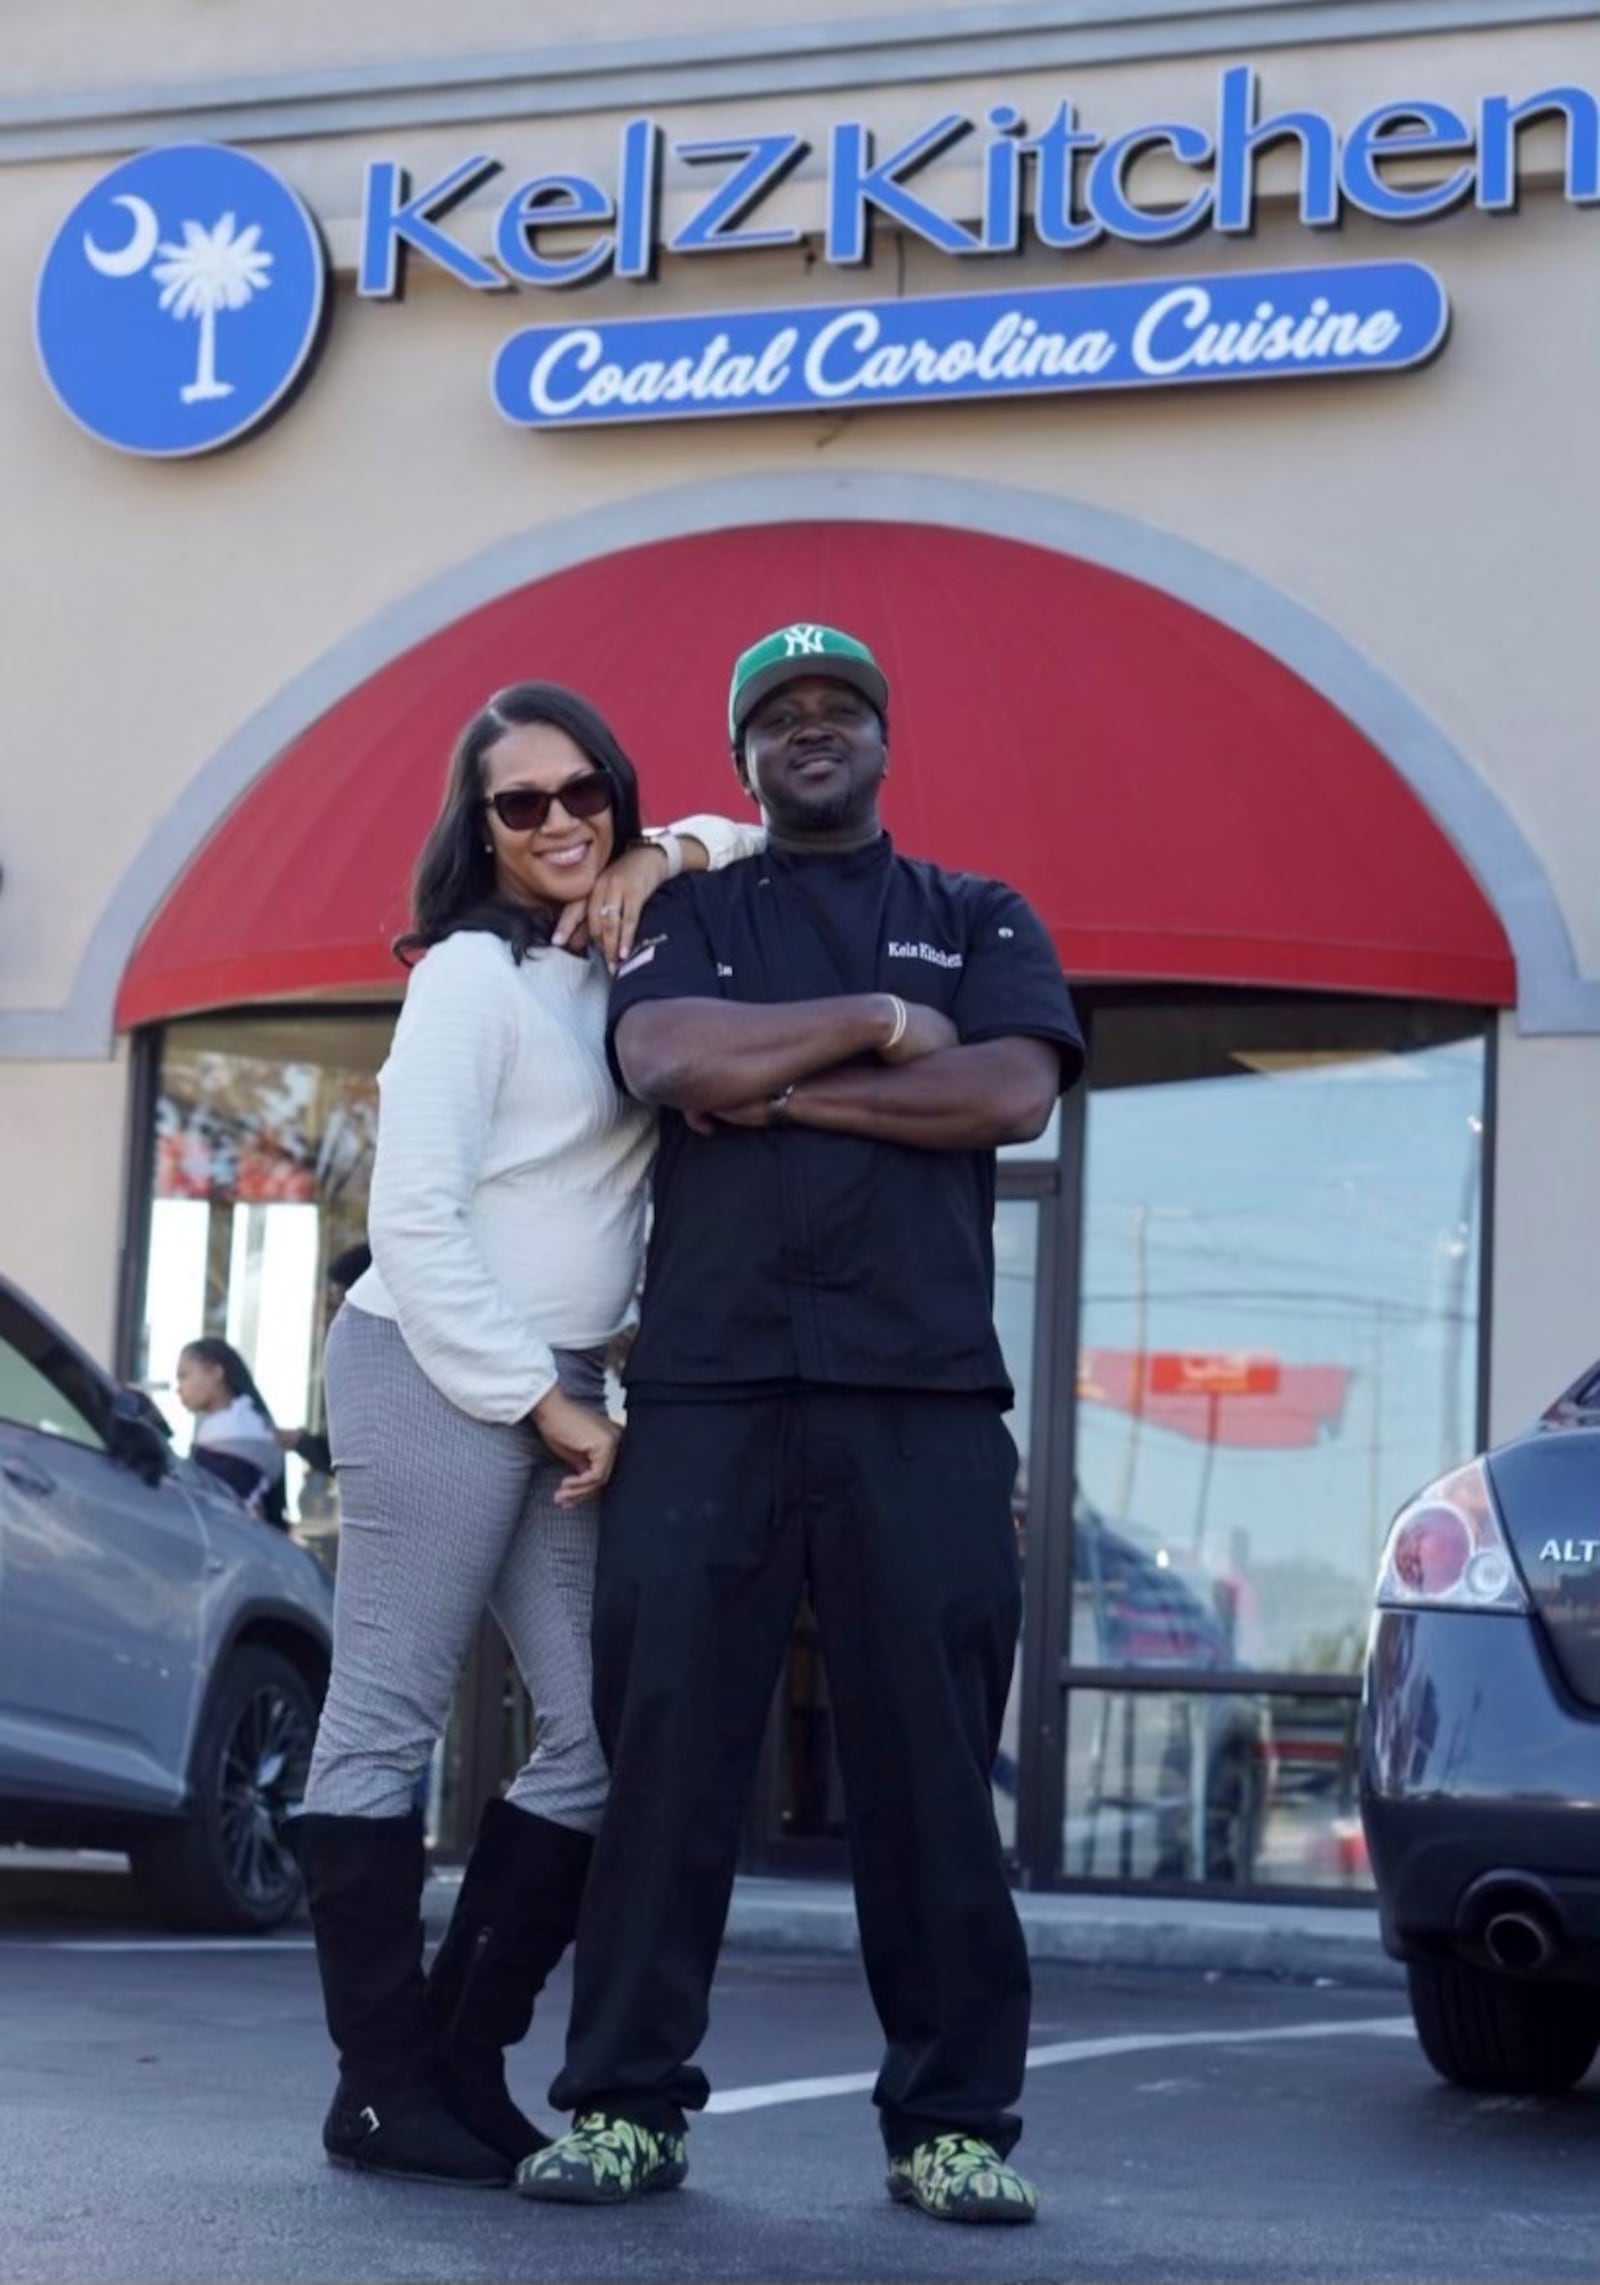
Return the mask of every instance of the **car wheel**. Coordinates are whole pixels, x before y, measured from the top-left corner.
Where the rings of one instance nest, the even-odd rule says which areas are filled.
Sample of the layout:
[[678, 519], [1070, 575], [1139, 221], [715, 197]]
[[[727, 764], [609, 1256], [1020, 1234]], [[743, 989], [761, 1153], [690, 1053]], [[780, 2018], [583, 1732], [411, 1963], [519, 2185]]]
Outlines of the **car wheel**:
[[304, 1678], [283, 1655], [261, 1646], [248, 1646], [234, 1653], [215, 1684], [202, 1721], [191, 1768], [191, 1807], [186, 1821], [144, 1838], [131, 1853], [135, 1878], [152, 1909], [164, 1920], [181, 1927], [261, 1933], [283, 1923], [300, 1900], [300, 1875], [283, 1841], [284, 1816], [303, 1794], [317, 1722], [316, 1702]]
[[1419, 2042], [1430, 2064], [1444, 2079], [1473, 2091], [1558, 2094], [1571, 2088], [1587, 2072], [1600, 2046], [1600, 1995], [1563, 1985], [1526, 1984], [1454, 1959], [1422, 1957], [1407, 1963], [1410, 2002]]
[[1253, 1878], [1260, 1837], [1261, 1801], [1256, 1769], [1247, 1747], [1239, 1747], [1215, 1757], [1209, 1771], [1205, 1809], [1205, 1878], [1213, 1883], [1246, 1884]]

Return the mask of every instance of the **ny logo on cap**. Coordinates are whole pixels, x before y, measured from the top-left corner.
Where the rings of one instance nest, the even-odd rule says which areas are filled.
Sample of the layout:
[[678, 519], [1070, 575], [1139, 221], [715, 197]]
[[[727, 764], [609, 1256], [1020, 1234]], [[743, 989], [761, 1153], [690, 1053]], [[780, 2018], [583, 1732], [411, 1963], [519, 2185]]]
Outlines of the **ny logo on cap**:
[[789, 657], [800, 655], [823, 655], [825, 650], [826, 628], [813, 624], [795, 624], [784, 630], [785, 655]]

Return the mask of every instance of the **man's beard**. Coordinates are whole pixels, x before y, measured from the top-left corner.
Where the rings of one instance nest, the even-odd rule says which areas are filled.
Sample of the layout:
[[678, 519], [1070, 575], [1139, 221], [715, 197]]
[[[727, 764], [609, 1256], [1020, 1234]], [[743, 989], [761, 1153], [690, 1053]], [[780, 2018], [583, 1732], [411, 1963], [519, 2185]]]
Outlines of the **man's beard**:
[[797, 811], [797, 817], [802, 817], [807, 829], [815, 831], [834, 831], [863, 821], [870, 807], [870, 799], [863, 800], [860, 788], [847, 785]]
[[827, 834], [865, 825], [871, 816], [877, 793], [876, 785], [848, 781], [829, 791], [807, 798], [792, 798], [773, 814], [781, 829], [803, 834]]

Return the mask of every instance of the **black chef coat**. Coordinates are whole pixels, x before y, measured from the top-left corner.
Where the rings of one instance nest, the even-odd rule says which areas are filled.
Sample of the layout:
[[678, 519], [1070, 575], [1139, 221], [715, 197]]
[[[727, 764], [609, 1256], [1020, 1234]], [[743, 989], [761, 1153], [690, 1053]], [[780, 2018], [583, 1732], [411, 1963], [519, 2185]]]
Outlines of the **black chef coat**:
[[[664, 1112], [641, 1323], [626, 1382], [634, 1399], [729, 1396], [823, 1385], [1012, 1394], [993, 1323], [995, 1153], [925, 1149], [796, 1126], [694, 1134], [677, 1112]], [[1058, 1048], [1063, 1090], [1081, 1074], [1084, 1050], [1070, 995], [1045, 929], [1022, 898], [1002, 884], [900, 856], [886, 836], [839, 857], [774, 851], [716, 872], [681, 876], [648, 903], [640, 937], [612, 992], [607, 1044], [616, 1076], [615, 1026], [641, 1002], [696, 997], [769, 1004], [886, 991], [946, 1012], [964, 1044], [1026, 1034]]]

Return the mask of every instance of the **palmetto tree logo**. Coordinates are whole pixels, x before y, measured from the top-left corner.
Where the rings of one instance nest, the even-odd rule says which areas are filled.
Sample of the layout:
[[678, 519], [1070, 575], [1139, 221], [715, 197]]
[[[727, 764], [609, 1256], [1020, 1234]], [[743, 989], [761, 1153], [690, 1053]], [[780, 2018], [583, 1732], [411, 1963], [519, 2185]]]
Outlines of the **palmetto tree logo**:
[[190, 457], [225, 447], [257, 430], [289, 403], [321, 342], [328, 257], [314, 219], [291, 186], [262, 160], [224, 144], [157, 145], [120, 162], [83, 193], [59, 225], [41, 266], [35, 302], [35, 337], [45, 378], [61, 406], [87, 433], [120, 450], [160, 458]]
[[218, 314], [240, 310], [271, 283], [272, 254], [260, 247], [261, 226], [253, 224], [238, 233], [234, 213], [224, 213], [209, 231], [190, 219], [182, 222], [183, 244], [161, 243], [151, 275], [161, 288], [160, 307], [175, 319], [197, 321], [199, 330], [196, 377], [179, 391], [185, 404], [225, 397], [233, 393], [233, 383], [217, 379], [215, 368], [215, 333]]

